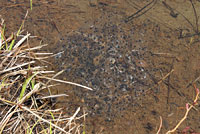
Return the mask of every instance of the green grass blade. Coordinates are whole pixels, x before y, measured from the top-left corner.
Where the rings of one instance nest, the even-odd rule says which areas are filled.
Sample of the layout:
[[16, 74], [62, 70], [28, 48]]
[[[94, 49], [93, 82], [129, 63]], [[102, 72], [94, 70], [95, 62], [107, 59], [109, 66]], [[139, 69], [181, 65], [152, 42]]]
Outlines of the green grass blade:
[[[6, 26], [5, 23], [1, 32], [1, 38], [2, 42], [5, 41], [6, 47], [6, 51], [8, 49], [8, 45], [6, 39], [4, 39], [4, 35]], [[2, 45], [0, 49], [4, 48], [3, 47]]]
[[85, 125], [83, 126], [83, 130], [82, 134], [86, 134], [85, 129]]
[[[84, 121], [83, 126], [83, 130], [82, 134], [86, 134], [85, 126], [86, 128], [85, 121], [85, 116], [84, 117]], [[85, 110], [84, 113], [85, 114]]]
[[[52, 129], [51, 120], [50, 123], [50, 134], [52, 134]], [[49, 111], [54, 121], [55, 118], [52, 112], [50, 111]]]
[[15, 39], [13, 39], [10, 45], [9, 50], [12, 50], [13, 46], [15, 42]]
[[29, 124], [27, 124], [28, 126], [26, 133], [29, 134], [30, 133], [29, 130], [30, 132], [30, 128]]
[[24, 24], [24, 21], [23, 21], [18, 31], [16, 36], [19, 36], [21, 30]]
[[51, 117], [52, 115], [53, 121], [55, 119], [53, 114], [50, 110]]
[[[52, 134], [52, 130], [51, 121], [50, 122], [50, 134]], [[50, 111], [49, 111], [54, 121], [54, 118], [55, 120], [53, 113]]]
[[52, 130], [51, 121], [50, 122], [50, 134], [52, 134]]
[[22, 87], [22, 90], [21, 91], [19, 100], [21, 100], [24, 95], [25, 92], [28, 84], [29, 84], [33, 77], [34, 77], [39, 73], [36, 73], [34, 74], [27, 79], [25, 81]]
[[32, 12], [32, 0], [30, 0], [30, 6]]
[[31, 85], [32, 89], [34, 89], [35, 83], [35, 79], [32, 79], [31, 81]]
[[[23, 21], [19, 29], [18, 28], [18, 33], [17, 31], [16, 37], [19, 36], [21, 30], [24, 24], [24, 21]], [[15, 42], [15, 39], [13, 39], [10, 45], [9, 50], [12, 50], [13, 47]]]
[[42, 124], [41, 123], [41, 127], [44, 132], [44, 134], [47, 134], [46, 130]]
[[33, 126], [30, 131], [29, 134], [32, 134], [32, 132], [34, 128], [37, 124], [39, 121], [39, 119], [38, 119]]

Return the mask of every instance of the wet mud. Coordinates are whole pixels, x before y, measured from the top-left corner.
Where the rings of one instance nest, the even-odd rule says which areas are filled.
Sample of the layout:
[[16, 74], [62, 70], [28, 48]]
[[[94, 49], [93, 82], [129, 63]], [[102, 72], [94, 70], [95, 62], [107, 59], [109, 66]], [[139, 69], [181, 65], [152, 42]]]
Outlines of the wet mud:
[[[122, 134], [143, 134], [156, 133], [159, 127], [161, 115], [163, 122], [161, 133], [165, 133], [174, 127], [183, 116], [185, 111], [185, 104], [188, 102], [192, 103], [195, 95], [195, 91], [192, 84], [200, 86], [198, 78], [200, 74], [199, 53], [200, 49], [198, 25], [195, 17], [194, 10], [190, 2], [185, 0], [175, 1], [168, 0], [164, 2], [158, 1], [140, 0], [82, 0], [78, 2], [74, 0], [70, 0], [66, 1], [62, 0], [57, 1], [53, 0], [49, 1], [42, 0], [33, 3], [33, 11], [31, 11], [25, 22], [25, 28], [33, 35], [39, 36], [36, 40], [42, 40], [50, 45], [44, 51], [56, 53], [63, 52], [49, 60], [54, 64], [48, 67], [57, 71], [66, 70], [59, 78], [69, 81], [75, 82], [95, 89], [91, 91], [82, 88], [69, 85], [62, 85], [55, 88], [52, 92], [59, 93], [66, 93], [70, 97], [58, 98], [56, 107], [63, 107], [69, 115], [71, 113], [79, 107], [88, 113], [85, 124], [86, 128], [86, 133], [97, 134], [111, 134], [115, 133]], [[2, 16], [8, 24], [8, 31], [16, 31], [20, 24], [29, 6], [29, 2], [11, 1], [6, 2], [2, 2], [2, 6], [0, 11]], [[184, 128], [190, 127], [187, 133], [195, 133], [200, 132], [200, 128], [199, 121], [200, 117], [198, 111], [192, 110], [185, 122], [178, 128], [177, 133], [183, 133]], [[200, 16], [200, 2], [194, 1], [194, 5], [198, 16]], [[146, 6], [143, 11], [137, 12]], [[200, 109], [198, 104], [195, 109]]]

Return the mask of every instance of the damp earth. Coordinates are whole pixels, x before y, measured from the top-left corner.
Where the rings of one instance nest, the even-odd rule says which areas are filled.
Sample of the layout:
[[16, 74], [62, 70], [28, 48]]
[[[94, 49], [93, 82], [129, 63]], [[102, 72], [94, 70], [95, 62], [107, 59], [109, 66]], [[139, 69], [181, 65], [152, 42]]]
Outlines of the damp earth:
[[[160, 124], [160, 117], [162, 117], [162, 126], [161, 133], [165, 133], [174, 127], [184, 115], [186, 103], [194, 101], [195, 91], [193, 84], [199, 87], [200, 65], [200, 51], [199, 28], [200, 22], [198, 22], [195, 16], [194, 9], [195, 7], [197, 19], [200, 15], [200, 1], [193, 1], [193, 7], [190, 1], [180, 0], [167, 0], [163, 2], [155, 0], [82, 0], [78, 1], [74, 0], [53, 0], [47, 1], [43, 0], [33, 1], [33, 9], [29, 14], [25, 22], [25, 29], [35, 36], [37, 36], [36, 40], [41, 40], [45, 43], [49, 44], [43, 51], [54, 53], [58, 55], [48, 60], [52, 63], [48, 68], [57, 71], [65, 70], [58, 78], [61, 79], [78, 83], [93, 89], [92, 91], [83, 88], [70, 85], [61, 85], [55, 88], [52, 92], [59, 93], [64, 93], [70, 96], [56, 99], [56, 107], [66, 109], [66, 113], [71, 114], [79, 107], [88, 114], [85, 121], [86, 134], [149, 134], [157, 132]], [[29, 6], [29, 1], [1, 1], [0, 14], [5, 19], [9, 32], [15, 31], [19, 28]], [[187, 133], [196, 133], [200, 132], [200, 124], [199, 105], [196, 105], [197, 110], [193, 109], [184, 123], [177, 129], [177, 133], [184, 133], [186, 127], [190, 128]]]

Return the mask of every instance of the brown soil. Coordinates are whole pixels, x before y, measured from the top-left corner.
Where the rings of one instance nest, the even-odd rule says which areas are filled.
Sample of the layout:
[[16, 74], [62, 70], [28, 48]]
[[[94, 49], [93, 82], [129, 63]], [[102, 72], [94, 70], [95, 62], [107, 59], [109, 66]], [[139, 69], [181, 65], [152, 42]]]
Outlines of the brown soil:
[[[85, 109], [88, 114], [86, 121], [86, 133], [103, 134], [143, 134], [156, 133], [160, 124], [160, 115], [163, 120], [163, 125], [160, 133], [165, 133], [176, 125], [183, 116], [185, 112], [185, 103], [192, 103], [195, 96], [195, 90], [192, 84], [200, 86], [198, 78], [200, 75], [200, 56], [199, 25], [197, 26], [193, 8], [190, 1], [182, 0], [166, 0], [167, 4], [157, 1], [141, 11], [145, 14], [130, 16], [152, 1], [148, 0], [82, 0], [78, 1], [74, 0], [39, 0], [33, 2], [33, 10], [29, 11], [29, 15], [25, 22], [25, 29], [49, 45], [45, 51], [58, 52], [63, 51], [63, 54], [57, 56], [50, 61], [55, 65], [50, 67], [57, 71], [65, 69], [65, 73], [60, 78], [82, 84], [91, 87], [95, 91], [90, 91], [72, 86], [66, 85], [57, 87], [57, 92], [71, 95], [66, 98], [61, 98], [57, 100], [57, 107], [63, 107], [71, 111], [76, 109], [80, 106]], [[17, 31], [20, 26], [26, 12], [29, 7], [29, 1], [5, 1], [1, 0], [0, 13], [5, 20], [7, 31], [10, 32]], [[199, 104], [196, 108], [191, 110], [186, 120], [178, 129], [175, 133], [183, 133], [184, 128], [190, 127], [187, 133], [200, 133], [200, 123]], [[200, 2], [193, 0], [198, 17], [200, 17]], [[152, 6], [152, 8], [145, 13], [143, 12]]]

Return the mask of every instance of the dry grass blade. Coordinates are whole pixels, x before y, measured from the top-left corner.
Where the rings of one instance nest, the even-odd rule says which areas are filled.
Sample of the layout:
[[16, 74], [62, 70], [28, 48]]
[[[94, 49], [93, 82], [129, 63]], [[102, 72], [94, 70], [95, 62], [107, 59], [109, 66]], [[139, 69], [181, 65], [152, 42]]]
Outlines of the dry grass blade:
[[28, 34], [22, 38], [13, 48], [15, 49], [19, 47], [26, 39], [29, 39], [27, 38], [31, 35], [29, 34]]
[[9, 53], [6, 51], [3, 52], [6, 54], [6, 57], [3, 57], [3, 59], [0, 65], [0, 69], [2, 69], [3, 65], [13, 53], [15, 53], [17, 49], [15, 49], [9, 52]]
[[[5, 117], [4, 115], [4, 117], [0, 123], [0, 134], [2, 133], [2, 132], [9, 120], [13, 115], [13, 114], [17, 112], [16, 107], [14, 111], [12, 109], [16, 106], [12, 106], [14, 107], [11, 107], [9, 111], [7, 113]], [[12, 112], [11, 113], [11, 111], [12, 111]]]
[[[28, 43], [24, 42], [30, 37], [30, 34], [26, 34], [25, 36], [19, 36], [19, 31], [21, 31], [22, 25], [18, 31], [18, 36], [6, 45], [1, 44], [0, 57], [0, 102], [1, 106], [0, 121], [0, 133], [46, 133], [64, 133], [69, 134], [74, 133], [77, 129], [81, 129], [82, 125], [75, 122], [77, 120], [82, 120], [82, 116], [76, 117], [81, 109], [79, 107], [72, 117], [64, 115], [63, 109], [52, 109], [53, 104], [50, 102], [51, 98], [66, 97], [66, 94], [59, 94], [49, 95], [48, 92], [40, 92], [47, 89], [52, 88], [58, 85], [58, 82], [70, 84], [85, 88], [91, 90], [93, 89], [81, 85], [76, 83], [68, 82], [60, 80], [54, 78], [63, 72], [63, 71], [56, 73], [51, 79], [51, 76], [56, 72], [46, 70], [47, 66], [38, 66], [38, 63], [47, 63], [43, 59], [55, 56], [62, 53], [62, 52], [56, 54], [50, 53], [43, 53], [39, 50], [48, 45], [41, 45], [34, 47], [30, 47]], [[53, 85], [49, 82], [53, 81], [57, 82]], [[50, 118], [53, 117], [53, 119]]]
[[34, 72], [35, 71], [37, 71], [40, 73], [54, 73], [54, 71], [38, 71], [39, 70], [44, 69], [44, 67], [37, 66], [39, 67], [34, 67], [30, 69], [26, 69], [20, 70], [17, 71], [17, 70], [13, 72], [6, 73], [2, 78], [7, 78], [5, 77], [13, 76], [18, 74], [27, 75], [28, 71], [30, 71], [30, 70]]
[[62, 97], [67, 97], [69, 95], [63, 94], [57, 94], [59, 95], [54, 95], [42, 97], [41, 99], [53, 98]]
[[62, 83], [70, 84], [73, 85], [87, 89], [92, 91], [93, 89], [83, 85], [72, 82], [62, 80], [49, 78], [48, 77], [40, 76], [38, 77], [41, 78], [42, 78], [54, 81]]
[[72, 117], [70, 117], [70, 119], [66, 126], [69, 126], [71, 123], [74, 118], [75, 120], [76, 115], [79, 113], [80, 109], [80, 106], [76, 111]]
[[35, 63], [35, 61], [33, 61], [19, 65], [16, 66], [11, 68], [6, 69], [2, 71], [0, 71], [0, 73], [3, 73], [11, 71], [21, 67]]
[[44, 47], [48, 45], [46, 44], [38, 46], [32, 48], [28, 48], [21, 51], [24, 52], [28, 52], [26, 51], [30, 52], [29, 51], [39, 50]]
[[56, 74], [50, 79], [47, 81], [46, 85], [48, 85], [52, 80], [53, 79], [64, 72], [64, 70], [61, 71]]
[[[37, 58], [37, 60], [41, 60], [51, 58], [49, 57], [54, 57], [64, 52], [59, 52], [59, 53], [48, 56], [39, 58]], [[41, 54], [40, 53], [40, 55], [41, 55]]]
[[48, 120], [44, 119], [32, 111], [28, 108], [24, 106], [22, 106], [23, 109], [29, 112], [39, 119], [46, 123], [48, 123], [50, 126], [50, 124], [54, 127], [58, 129], [67, 134], [71, 134], [65, 131], [65, 130], [54, 124], [49, 122]]

